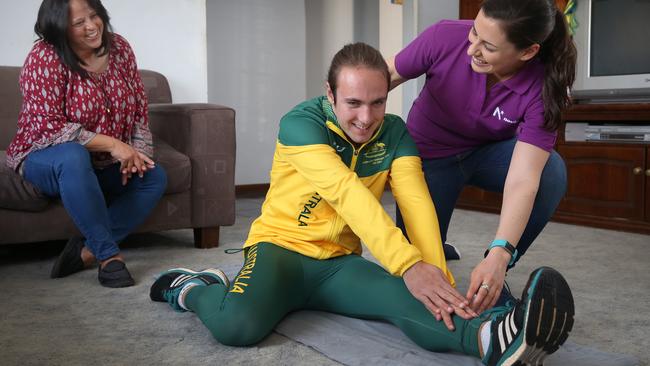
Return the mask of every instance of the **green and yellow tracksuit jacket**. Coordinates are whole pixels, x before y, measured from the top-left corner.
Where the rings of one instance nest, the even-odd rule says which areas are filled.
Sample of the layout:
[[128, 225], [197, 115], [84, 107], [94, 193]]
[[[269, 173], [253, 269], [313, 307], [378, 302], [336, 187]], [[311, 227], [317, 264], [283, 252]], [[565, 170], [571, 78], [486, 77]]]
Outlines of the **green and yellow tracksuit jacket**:
[[[411, 266], [421, 260], [439, 267], [455, 285], [453, 277], [446, 265], [436, 213], [425, 182], [417, 149], [401, 118], [387, 114], [382, 124], [370, 140], [356, 149], [339, 126], [329, 101], [324, 96], [309, 100], [297, 106], [281, 119], [270, 177], [270, 187], [262, 207], [261, 216], [254, 221], [244, 246], [248, 247], [260, 242], [269, 242], [312, 258], [325, 259], [353, 253], [361, 254], [360, 239], [391, 274], [401, 276]], [[400, 208], [412, 246], [381, 206], [380, 199], [387, 181]]]

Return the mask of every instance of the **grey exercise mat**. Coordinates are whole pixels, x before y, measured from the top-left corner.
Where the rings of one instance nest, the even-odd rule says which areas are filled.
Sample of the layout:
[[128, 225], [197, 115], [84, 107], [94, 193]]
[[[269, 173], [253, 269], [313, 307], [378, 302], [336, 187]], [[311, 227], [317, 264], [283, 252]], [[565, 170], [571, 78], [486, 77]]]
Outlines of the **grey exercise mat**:
[[[483, 364], [476, 358], [456, 353], [436, 353], [424, 350], [411, 341], [396, 327], [388, 323], [350, 318], [335, 314], [313, 311], [299, 311], [289, 315], [274, 329], [278, 333], [312, 348], [332, 359], [346, 365], [400, 365], [415, 366], [419, 365], [436, 366], [479, 366]], [[594, 348], [580, 345], [567, 341], [563, 347], [545, 360], [545, 366], [638, 366], [641, 362], [636, 358], [631, 356], [600, 351]], [[240, 267], [224, 268], [229, 278], [234, 278]]]
[[[412, 342], [396, 327], [387, 323], [349, 318], [334, 314], [312, 311], [301, 311], [288, 315], [276, 328], [277, 332], [289, 338], [311, 347], [332, 359], [347, 365], [393, 365], [478, 366], [483, 365], [477, 358], [453, 353], [437, 353], [426, 351]], [[639, 365], [639, 360], [630, 356], [604, 352], [568, 341], [557, 352], [546, 359], [545, 366], [626, 366]]]

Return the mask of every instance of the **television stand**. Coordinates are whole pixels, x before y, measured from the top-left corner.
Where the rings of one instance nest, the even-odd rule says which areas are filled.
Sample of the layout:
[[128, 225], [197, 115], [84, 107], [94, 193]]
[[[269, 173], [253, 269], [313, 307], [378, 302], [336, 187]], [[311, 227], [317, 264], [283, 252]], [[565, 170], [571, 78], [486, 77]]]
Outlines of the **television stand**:
[[587, 98], [576, 101], [574, 105], [588, 105], [611, 104], [618, 104], [622, 105], [629, 104], [645, 104], [650, 103], [650, 97], [644, 97], [632, 97], [626, 98], [616, 97], [608, 98], [604, 97], [592, 98]]
[[601, 90], [572, 90], [572, 97], [576, 105], [603, 104], [643, 104], [650, 103], [650, 88], [644, 88], [611, 89]]
[[[559, 222], [650, 234], [650, 144], [643, 142], [586, 141], [582, 142], [565, 141], [565, 122], [618, 124], [633, 125], [650, 125], [650, 103], [619, 103], [615, 104], [576, 104], [563, 115], [563, 123], [559, 130], [556, 149], [565, 161], [567, 167], [568, 181], [567, 191], [552, 220]], [[499, 213], [501, 203], [501, 195], [469, 187], [464, 190], [456, 207]]]

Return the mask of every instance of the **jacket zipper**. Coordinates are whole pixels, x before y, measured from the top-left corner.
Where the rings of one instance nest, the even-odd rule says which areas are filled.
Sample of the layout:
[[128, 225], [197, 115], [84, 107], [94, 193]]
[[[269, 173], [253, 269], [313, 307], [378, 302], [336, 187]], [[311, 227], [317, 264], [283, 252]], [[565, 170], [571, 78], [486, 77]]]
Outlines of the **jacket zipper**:
[[[356, 166], [359, 154], [362, 149], [367, 145], [375, 140], [376, 134], [369, 140], [360, 146], [358, 149], [346, 138], [337, 133], [344, 140], [350, 145], [353, 150], [353, 155], [350, 164], [350, 169], [356, 173]], [[335, 242], [339, 239], [337, 234], [336, 238], [333, 237], [335, 233], [340, 233], [340, 228], [339, 228], [341, 220], [337, 212], [335, 219], [330, 228], [330, 231], [328, 236], [331, 242]], [[381, 130], [382, 126], [379, 127]], [[324, 253], [324, 250], [321, 251]]]
[[[331, 242], [337, 242], [339, 238], [338, 233], [340, 234], [342, 224], [340, 225], [341, 221], [340, 216], [336, 213], [335, 219], [330, 229], [329, 237]], [[360, 152], [366, 145], [372, 141], [372, 139], [361, 145], [357, 150], [352, 143], [346, 140], [349, 143], [353, 150], [353, 154], [350, 165], [351, 170], [356, 173], [355, 171], [358, 158]], [[337, 234], [335, 239], [334, 234]]]

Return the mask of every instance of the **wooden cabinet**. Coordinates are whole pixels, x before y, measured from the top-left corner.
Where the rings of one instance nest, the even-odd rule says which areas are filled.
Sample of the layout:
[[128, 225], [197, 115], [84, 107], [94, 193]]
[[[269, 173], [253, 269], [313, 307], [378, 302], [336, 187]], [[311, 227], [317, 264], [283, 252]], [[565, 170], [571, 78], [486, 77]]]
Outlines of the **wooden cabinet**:
[[482, 0], [460, 0], [459, 3], [460, 8], [459, 11], [459, 19], [474, 19], [478, 13]]
[[567, 192], [557, 211], [557, 215], [573, 215], [601, 217], [611, 220], [620, 220], [643, 221], [645, 212], [645, 179], [644, 170], [646, 158], [646, 148], [642, 147], [603, 143], [573, 143], [558, 145], [557, 150], [564, 159], [567, 167], [568, 181]]
[[[650, 143], [570, 142], [564, 141], [564, 124], [560, 129], [556, 149], [565, 161], [567, 168], [568, 182], [566, 194], [553, 217], [554, 221], [650, 234]], [[563, 121], [570, 122], [640, 125], [650, 125], [650, 104], [602, 104], [598, 105], [576, 105], [563, 115]], [[469, 187], [463, 191], [456, 207], [492, 212], [500, 212], [501, 195]]]
[[[474, 19], [479, 12], [482, 0], [459, 0], [459, 19]], [[556, 4], [559, 8], [563, 10], [566, 6], [568, 0], [555, 0]]]
[[645, 194], [645, 198], [646, 206], [645, 211], [646, 215], [645, 220], [650, 225], [650, 148], [648, 148], [646, 155], [646, 169], [644, 173], [645, 177], [645, 188], [646, 186]]
[[[568, 142], [564, 140], [564, 128], [560, 128], [557, 150], [565, 160], [567, 166], [568, 180], [567, 192], [553, 219], [559, 221], [620, 230], [650, 233], [650, 144], [646, 143], [576, 142]], [[650, 125], [650, 103], [642, 104], [617, 104], [575, 105], [563, 115], [564, 122], [578, 122], [633, 125]]]

